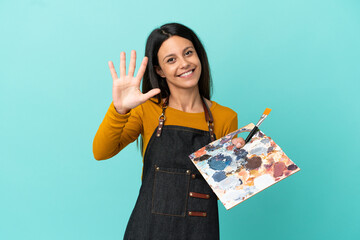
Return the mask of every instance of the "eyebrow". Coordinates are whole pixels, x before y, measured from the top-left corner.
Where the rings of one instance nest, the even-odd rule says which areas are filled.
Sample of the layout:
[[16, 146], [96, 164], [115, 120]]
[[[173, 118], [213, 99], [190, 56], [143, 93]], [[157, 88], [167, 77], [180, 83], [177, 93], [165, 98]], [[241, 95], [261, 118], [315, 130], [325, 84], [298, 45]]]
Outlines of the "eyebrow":
[[[163, 60], [164, 62], [165, 58], [166, 58], [170, 56], [175, 55], [173, 52], [172, 54], [170, 54], [164, 57]], [[186, 47], [183, 51], [183, 52], [190, 48], [194, 48], [193, 49], [195, 48], [191, 46]]]

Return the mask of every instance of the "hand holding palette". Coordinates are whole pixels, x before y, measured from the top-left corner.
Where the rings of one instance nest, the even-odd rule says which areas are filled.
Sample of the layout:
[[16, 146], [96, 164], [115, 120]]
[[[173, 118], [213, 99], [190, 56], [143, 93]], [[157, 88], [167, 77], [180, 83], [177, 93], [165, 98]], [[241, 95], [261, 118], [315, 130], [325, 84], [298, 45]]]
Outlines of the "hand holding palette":
[[189, 156], [191, 160], [223, 204], [227, 210], [249, 198], [268, 187], [300, 170], [286, 155], [278, 145], [269, 137], [259, 130], [254, 134], [249, 142], [242, 148], [236, 148], [231, 140], [236, 135], [242, 132], [251, 132], [255, 126], [251, 123], [203, 147]]

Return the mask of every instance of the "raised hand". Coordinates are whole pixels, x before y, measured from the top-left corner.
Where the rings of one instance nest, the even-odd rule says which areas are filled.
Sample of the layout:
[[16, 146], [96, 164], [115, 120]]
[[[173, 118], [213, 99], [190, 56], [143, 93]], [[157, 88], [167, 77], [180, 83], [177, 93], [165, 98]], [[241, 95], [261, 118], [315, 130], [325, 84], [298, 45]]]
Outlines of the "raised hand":
[[111, 61], [108, 62], [110, 70], [113, 80], [113, 101], [116, 111], [121, 114], [125, 114], [137, 106], [143, 103], [160, 92], [160, 88], [153, 89], [148, 92], [144, 94], [140, 91], [140, 83], [145, 71], [148, 60], [145, 56], [135, 78], [134, 75], [136, 64], [136, 51], [132, 49], [128, 73], [126, 76], [126, 61], [125, 52], [121, 52], [120, 57], [120, 77], [119, 79], [115, 70], [113, 62]]

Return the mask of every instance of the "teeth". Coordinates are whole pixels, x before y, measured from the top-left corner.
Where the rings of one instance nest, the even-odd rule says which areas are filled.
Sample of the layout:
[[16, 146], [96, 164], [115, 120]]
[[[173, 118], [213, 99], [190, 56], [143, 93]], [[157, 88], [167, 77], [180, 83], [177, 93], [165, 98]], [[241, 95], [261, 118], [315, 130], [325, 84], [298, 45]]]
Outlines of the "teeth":
[[186, 76], [192, 73], [193, 71], [192, 70], [190, 71], [185, 73], [179, 76]]

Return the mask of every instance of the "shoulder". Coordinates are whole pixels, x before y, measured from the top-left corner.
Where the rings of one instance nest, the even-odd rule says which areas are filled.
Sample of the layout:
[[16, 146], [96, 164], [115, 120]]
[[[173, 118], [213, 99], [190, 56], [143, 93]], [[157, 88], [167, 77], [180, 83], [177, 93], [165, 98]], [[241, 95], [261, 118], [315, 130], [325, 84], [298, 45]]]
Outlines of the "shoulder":
[[222, 105], [214, 101], [212, 101], [212, 107], [210, 108], [213, 115], [215, 128], [213, 129], [217, 129], [217, 138], [220, 138], [226, 135], [231, 132], [235, 131], [238, 127], [238, 117], [236, 112], [230, 108]]
[[153, 98], [150, 99], [143, 103], [133, 109], [132, 108], [132, 112], [134, 112], [138, 114], [144, 115], [148, 115], [157, 114], [160, 112], [161, 112], [161, 104], [159, 104], [157, 103], [157, 99]]
[[136, 110], [134, 109], [138, 110], [143, 109], [143, 110], [149, 108], [161, 108], [161, 103], [159, 104], [157, 103], [157, 99], [155, 98], [150, 98], [150, 99], [134, 108], [132, 109]]
[[157, 98], [150, 98], [150, 99], [143, 103], [142, 106], [144, 108], [161, 108], [162, 104], [163, 103], [158, 103], [158, 102]]
[[231, 119], [237, 117], [237, 113], [235, 111], [228, 107], [222, 105], [214, 101], [210, 101], [212, 102], [212, 104], [210, 108], [212, 110], [212, 114], [217, 116], [221, 118]]

